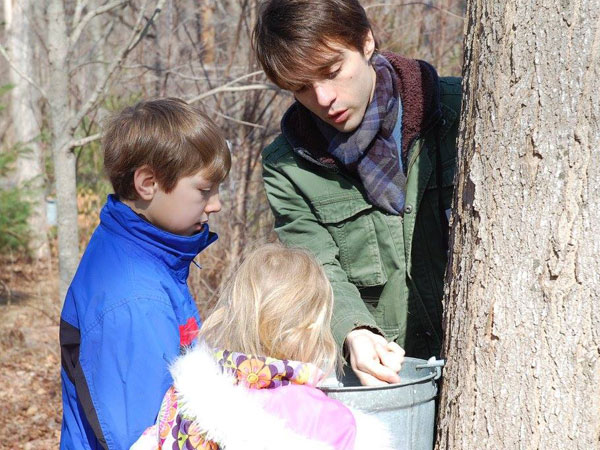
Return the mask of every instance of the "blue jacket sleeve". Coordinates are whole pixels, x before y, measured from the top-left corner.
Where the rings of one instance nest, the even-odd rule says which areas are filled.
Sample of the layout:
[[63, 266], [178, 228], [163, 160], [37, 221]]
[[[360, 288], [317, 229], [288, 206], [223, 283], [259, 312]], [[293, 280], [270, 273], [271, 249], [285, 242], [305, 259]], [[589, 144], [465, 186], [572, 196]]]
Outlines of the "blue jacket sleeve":
[[146, 428], [154, 424], [163, 396], [173, 381], [167, 368], [169, 364], [179, 353], [179, 330], [177, 321], [169, 300], [140, 298], [126, 300], [105, 311], [98, 321], [87, 330], [82, 330], [80, 360], [81, 367], [86, 380], [93, 408], [103, 436], [96, 436], [104, 441], [109, 449], [129, 449]]

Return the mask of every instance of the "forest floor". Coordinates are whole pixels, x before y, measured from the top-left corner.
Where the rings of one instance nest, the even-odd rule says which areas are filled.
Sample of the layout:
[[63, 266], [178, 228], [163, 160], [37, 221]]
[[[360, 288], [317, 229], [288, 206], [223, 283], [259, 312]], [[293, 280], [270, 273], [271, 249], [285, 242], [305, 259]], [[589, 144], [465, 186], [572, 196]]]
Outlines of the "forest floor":
[[1, 258], [0, 278], [0, 449], [57, 449], [59, 445], [62, 410], [61, 399], [59, 331], [60, 303], [58, 299], [57, 268], [52, 266], [33, 266], [27, 262]]

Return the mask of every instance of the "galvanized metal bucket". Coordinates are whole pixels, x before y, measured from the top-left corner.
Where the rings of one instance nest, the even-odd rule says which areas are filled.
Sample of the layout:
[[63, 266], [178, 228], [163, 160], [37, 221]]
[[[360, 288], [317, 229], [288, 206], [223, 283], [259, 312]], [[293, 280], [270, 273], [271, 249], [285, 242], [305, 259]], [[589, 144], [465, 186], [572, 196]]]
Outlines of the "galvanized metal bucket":
[[437, 381], [440, 377], [444, 361], [432, 358], [428, 361], [414, 358], [405, 358], [402, 369], [399, 374], [402, 380], [400, 383], [377, 387], [362, 386], [351, 369], [347, 369], [339, 387], [320, 387], [328, 396], [339, 400], [350, 407], [361, 410], [375, 416], [387, 425], [392, 435], [394, 448], [405, 450], [432, 450], [433, 446], [435, 415], [435, 399], [438, 392]]

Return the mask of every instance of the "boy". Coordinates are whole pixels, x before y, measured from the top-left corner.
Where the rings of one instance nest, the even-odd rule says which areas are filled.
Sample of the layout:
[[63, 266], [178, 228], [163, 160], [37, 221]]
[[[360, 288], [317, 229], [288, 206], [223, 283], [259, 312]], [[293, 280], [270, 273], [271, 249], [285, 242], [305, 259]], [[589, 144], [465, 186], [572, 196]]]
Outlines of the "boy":
[[60, 333], [62, 363], [63, 417], [60, 449], [128, 449], [146, 428], [154, 423], [162, 398], [172, 382], [167, 366], [180, 352], [180, 348], [190, 344], [200, 324], [198, 311], [186, 285], [190, 264], [197, 254], [217, 239], [217, 235], [209, 231], [207, 222], [210, 214], [221, 210], [217, 187], [229, 172], [231, 161], [226, 142], [219, 129], [206, 115], [181, 100], [172, 98], [141, 102], [109, 119], [103, 138], [104, 164], [115, 193], [109, 197], [101, 212], [99, 225], [92, 236], [67, 294], [61, 316]]
[[266, 192], [275, 216], [275, 228], [282, 242], [311, 249], [323, 265], [334, 289], [335, 303], [332, 324], [333, 334], [362, 383], [372, 385], [399, 381], [397, 373], [404, 355], [427, 358], [441, 351], [443, 278], [446, 262], [448, 225], [446, 215], [451, 203], [461, 91], [459, 78], [439, 78], [434, 68], [426, 62], [408, 59], [391, 53], [380, 53], [369, 20], [358, 0], [266, 0], [261, 6], [253, 37], [255, 52], [267, 76], [278, 86], [293, 93], [296, 101], [282, 117], [280, 136], [263, 151], [263, 174]]

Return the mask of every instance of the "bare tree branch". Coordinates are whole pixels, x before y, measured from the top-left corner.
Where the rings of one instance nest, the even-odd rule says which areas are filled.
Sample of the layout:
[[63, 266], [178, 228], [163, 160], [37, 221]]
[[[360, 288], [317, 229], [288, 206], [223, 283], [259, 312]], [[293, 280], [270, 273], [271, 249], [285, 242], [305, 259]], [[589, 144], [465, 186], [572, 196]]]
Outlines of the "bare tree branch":
[[226, 86], [237, 83], [238, 82], [251, 77], [258, 75], [263, 74], [263, 72], [262, 70], [258, 70], [238, 77], [225, 84]]
[[407, 6], [423, 6], [427, 8], [432, 8], [444, 13], [461, 20], [465, 20], [465, 17], [456, 14], [450, 11], [436, 6], [430, 3], [422, 2], [412, 2], [404, 3], [390, 2], [388, 3], [378, 3], [365, 6], [364, 9], [367, 10], [378, 7], [392, 6], [396, 7]]
[[75, 128], [86, 115], [99, 103], [106, 93], [106, 89], [115, 74], [120, 68], [124, 60], [131, 51], [144, 36], [153, 20], [159, 15], [166, 0], [158, 0], [152, 16], [148, 20], [145, 25], [143, 24], [144, 14], [146, 7], [146, 3], [141, 9], [135, 25], [129, 38], [125, 45], [117, 52], [117, 56], [113, 61], [109, 67], [104, 78], [99, 81], [92, 93], [71, 123], [71, 127]]
[[0, 53], [5, 59], [12, 69], [20, 76], [24, 79], [39, 92], [44, 99], [47, 99], [47, 96], [43, 88], [39, 85], [32, 79], [24, 73], [18, 68], [16, 66], [12, 61], [9, 56], [5, 48], [0, 44]]
[[262, 125], [249, 122], [237, 119], [230, 116], [224, 114], [218, 111], [214, 111], [217, 115], [233, 122], [244, 125], [256, 128], [260, 128], [262, 129], [266, 128], [266, 127]]
[[75, 28], [79, 22], [81, 18], [81, 15], [85, 7], [87, 6], [88, 0], [77, 0], [75, 8], [73, 20], [72, 24], [72, 28]]
[[95, 17], [104, 13], [112, 10], [118, 7], [127, 3], [127, 0], [116, 0], [88, 12], [77, 24], [71, 35], [69, 39], [69, 49], [71, 50], [78, 40], [81, 34], [89, 22]]
[[234, 92], [254, 90], [278, 90], [278, 88], [273, 85], [263, 84], [253, 84], [249, 85], [236, 87], [227, 87], [227, 85], [221, 86], [208, 91], [195, 97], [189, 100], [188, 99], [188, 103], [193, 103], [203, 99], [210, 96], [223, 92]]
[[83, 68], [87, 66], [96, 64], [101, 65], [109, 65], [109, 61], [105, 60], [89, 60], [77, 65], [73, 67], [70, 71], [70, 75], [74, 74], [74, 73]]
[[[114, 30], [116, 21], [109, 18], [100, 36], [93, 43], [92, 47], [88, 51], [86, 56], [96, 54], [96, 49], [105, 43]], [[78, 69], [90, 63], [90, 61], [80, 63], [71, 70], [71, 74], [75, 73]], [[109, 61], [96, 61], [108, 67]], [[76, 42], [72, 45], [76, 46]]]
[[7, 31], [11, 29], [12, 23], [13, 12], [12, 9], [12, 2], [9, 0], [4, 0], [3, 4], [4, 10], [4, 22], [5, 28]]
[[[184, 80], [207, 82], [211, 80], [207, 80], [206, 76], [187, 75], [176, 70], [175, 69], [177, 68], [171, 68], [173, 69], [166, 70], [165, 73], [173, 75]], [[132, 66], [124, 66], [124, 68], [135, 68]], [[186, 67], [190, 67], [189, 63], [184, 66]]]
[[70, 148], [79, 147], [83, 146], [100, 139], [101, 137], [101, 133], [97, 133], [93, 135], [92, 135], [72, 141], [69, 145]]
[[276, 87], [264, 84], [249, 85], [244, 87], [246, 89], [234, 88], [227, 88], [234, 84], [239, 82], [243, 80], [263, 73], [262, 70], [259, 70], [243, 75], [232, 80], [218, 87], [212, 89], [189, 100], [188, 101], [189, 103], [193, 103], [209, 96], [214, 95], [220, 92], [237, 91], [260, 89], [277, 89]]
[[[120, 66], [124, 70], [130, 70], [143, 69], [156, 71], [156, 66], [147, 64], [124, 64]], [[184, 76], [178, 72], [171, 69], [169, 70], [164, 70], [163, 73], [174, 74], [180, 76], [183, 78]], [[184, 67], [188, 67], [189, 63], [188, 63], [177, 66], [174, 68]], [[198, 78], [198, 80], [204, 81], [204, 78]], [[193, 77], [189, 77], [189, 79], [194, 79]]]

